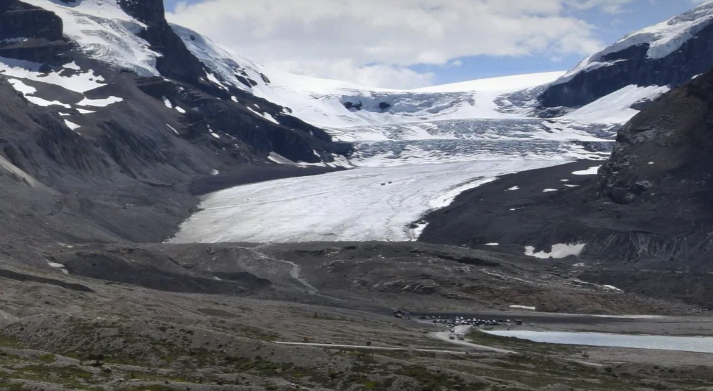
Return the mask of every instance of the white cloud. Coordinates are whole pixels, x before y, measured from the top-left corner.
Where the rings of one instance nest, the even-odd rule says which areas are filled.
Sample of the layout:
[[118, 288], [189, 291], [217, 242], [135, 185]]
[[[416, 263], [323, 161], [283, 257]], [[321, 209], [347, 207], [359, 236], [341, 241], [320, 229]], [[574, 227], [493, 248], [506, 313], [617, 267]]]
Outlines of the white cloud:
[[406, 67], [416, 64], [455, 65], [458, 58], [480, 55], [497, 56], [521, 56], [542, 54], [557, 57], [570, 54], [586, 55], [600, 49], [603, 44], [596, 38], [594, 27], [572, 16], [573, 12], [593, 9], [611, 13], [620, 12], [623, 5], [634, 0], [358, 0], [206, 0], [196, 4], [179, 3], [174, 12], [167, 15], [172, 22], [194, 29], [260, 62], [297, 73], [343, 79], [365, 84], [399, 88], [419, 87], [429, 83], [434, 75], [417, 73]]
[[569, 2], [569, 6], [575, 9], [583, 9], [600, 8], [603, 12], [611, 14], [620, 13], [623, 11], [623, 6], [627, 4], [632, 2], [632, 0], [581, 0], [579, 1], [573, 1]]
[[430, 86], [435, 76], [433, 73], [419, 73], [409, 68], [396, 65], [372, 64], [365, 65], [356, 63], [350, 59], [329, 60], [315, 59], [306, 59], [302, 60], [291, 60], [275, 61], [270, 63], [270, 67], [304, 75], [340, 80], [347, 80], [361, 85], [380, 86], [398, 89], [409, 89]]

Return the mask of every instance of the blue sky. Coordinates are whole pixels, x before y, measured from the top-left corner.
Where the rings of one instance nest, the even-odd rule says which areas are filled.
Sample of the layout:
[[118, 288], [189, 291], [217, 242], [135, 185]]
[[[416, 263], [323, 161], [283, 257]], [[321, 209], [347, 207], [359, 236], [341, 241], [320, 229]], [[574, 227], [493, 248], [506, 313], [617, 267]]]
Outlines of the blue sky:
[[[534, 30], [548, 30], [548, 23], [556, 23], [565, 38], [559, 43], [555, 33], [541, 37], [526, 45], [514, 43], [527, 39], [526, 35], [504, 42], [502, 54], [497, 42], [490, 46], [484, 45], [482, 41], [496, 41], [504, 34], [488, 35], [488, 29], [472, 32], [466, 28], [452, 29], [445, 23], [429, 32], [429, 37], [441, 37], [425, 44], [420, 52], [418, 42], [409, 42], [408, 35], [416, 36], [420, 30], [409, 30], [401, 20], [393, 19], [394, 26], [389, 26], [389, 18], [359, 29], [349, 28], [380, 17], [378, 9], [372, 14], [357, 8], [350, 8], [340, 14], [335, 10], [334, 22], [329, 23], [330, 13], [323, 10], [343, 0], [164, 0], [173, 21], [198, 31], [252, 59], [293, 72], [317, 76], [351, 80], [359, 83], [401, 88], [432, 84], [442, 84], [488, 77], [569, 69], [578, 63], [586, 54], [627, 34], [692, 9], [700, 0], [496, 0], [450, 0], [443, 0], [443, 8], [458, 11], [458, 2], [483, 2], [498, 16], [506, 15], [503, 24], [521, 21], [524, 35], [529, 23], [536, 19], [553, 18], [553, 22], [546, 21]], [[313, 9], [324, 12], [318, 17], [307, 16], [310, 1], [323, 4]], [[499, 6], [509, 2], [516, 8], [519, 3], [523, 10], [513, 14]], [[527, 9], [536, 7], [526, 1], [542, 3], [541, 9]], [[296, 7], [285, 11], [286, 15], [274, 16], [287, 7]], [[509, 25], [505, 31], [517, 30], [517, 25]], [[468, 50], [469, 40], [474, 48], [471, 56]], [[384, 12], [393, 12], [398, 19], [399, 13], [398, 9]], [[344, 16], [358, 14], [352, 21]], [[437, 5], [440, 0], [424, 0]], [[257, 7], [246, 1], [263, 3]], [[369, 0], [363, 0], [364, 7], [368, 7]], [[548, 9], [547, 3], [559, 9]], [[580, 25], [566, 24], [574, 20]], [[413, 10], [404, 9], [404, 15]]]

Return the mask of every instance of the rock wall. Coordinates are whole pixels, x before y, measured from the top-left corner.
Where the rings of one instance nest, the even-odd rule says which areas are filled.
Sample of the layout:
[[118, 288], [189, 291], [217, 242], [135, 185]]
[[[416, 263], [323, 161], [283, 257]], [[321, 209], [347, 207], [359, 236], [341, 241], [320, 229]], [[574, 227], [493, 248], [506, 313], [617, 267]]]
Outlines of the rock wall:
[[69, 45], [64, 41], [62, 20], [53, 13], [15, 0], [5, 0], [0, 5], [0, 57], [10, 58], [36, 62], [44, 62], [48, 61], [61, 51], [67, 49]]
[[687, 206], [679, 212], [693, 219], [699, 219], [699, 213], [710, 212], [713, 199], [713, 110], [713, 72], [709, 72], [690, 83], [662, 97], [636, 116], [619, 131], [612, 156], [600, 171], [600, 196], [609, 198], [618, 203], [646, 202], [677, 209], [681, 201]]
[[144, 0], [140, 1], [130, 0], [118, 0], [119, 5], [130, 15], [147, 25], [147, 29], [138, 35], [151, 44], [152, 49], [164, 55], [157, 60], [157, 68], [162, 75], [176, 80], [193, 84], [198, 84], [200, 78], [205, 76], [202, 65], [198, 59], [193, 56], [182, 41], [171, 28], [165, 18], [165, 12], [162, 0]]

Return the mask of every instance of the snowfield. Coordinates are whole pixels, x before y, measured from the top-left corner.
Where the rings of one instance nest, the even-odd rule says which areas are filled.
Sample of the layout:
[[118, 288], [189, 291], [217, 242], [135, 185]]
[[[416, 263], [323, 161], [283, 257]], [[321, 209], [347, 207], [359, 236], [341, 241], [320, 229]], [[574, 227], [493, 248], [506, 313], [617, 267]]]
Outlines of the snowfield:
[[369, 241], [374, 240], [403, 241], [416, 239], [415, 228], [410, 226], [429, 210], [446, 206], [462, 191], [493, 180], [500, 175], [530, 169], [542, 168], [564, 163], [564, 160], [539, 160], [512, 159], [502, 160], [370, 168], [362, 168], [316, 176], [280, 180], [237, 187], [217, 192], [206, 197], [201, 204], [201, 210], [183, 224], [179, 232], [170, 242], [175, 243], [264, 242], [347, 241]]
[[581, 122], [622, 124], [626, 122], [638, 113], [638, 110], [632, 109], [631, 106], [638, 102], [646, 100], [653, 100], [671, 89], [666, 86], [655, 86], [641, 87], [633, 85], [629, 85], [590, 104], [567, 114], [562, 118]]

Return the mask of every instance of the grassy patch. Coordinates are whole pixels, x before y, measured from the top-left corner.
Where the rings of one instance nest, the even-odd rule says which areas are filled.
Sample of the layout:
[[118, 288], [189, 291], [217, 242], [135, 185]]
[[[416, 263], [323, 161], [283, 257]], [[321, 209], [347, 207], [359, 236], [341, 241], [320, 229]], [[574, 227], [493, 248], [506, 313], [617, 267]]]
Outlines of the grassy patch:
[[605, 372], [598, 368], [571, 362], [556, 360], [543, 355], [536, 354], [526, 355], [519, 354], [506, 356], [500, 361], [492, 363], [491, 367], [481, 369], [472, 373], [476, 375], [493, 379], [514, 381], [529, 387], [539, 388], [555, 384], [561, 384], [578, 389], [595, 390], [632, 390], [638, 386], [638, 382], [633, 378], [627, 379]]
[[368, 389], [376, 389], [380, 387], [379, 383], [374, 381], [368, 381], [364, 383], [364, 386]]
[[568, 354], [572, 354], [582, 349], [572, 345], [568, 345], [541, 343], [514, 337], [505, 337], [489, 334], [476, 329], [472, 329], [467, 336], [470, 342], [477, 344], [515, 350], [525, 352], [535, 352], [545, 354], [553, 354], [557, 353]]
[[18, 383], [10, 382], [6, 380], [0, 379], [0, 390], [13, 391], [23, 391], [27, 390], [23, 385], [22, 383]]
[[94, 376], [91, 372], [88, 372], [76, 366], [57, 367], [46, 365], [30, 365], [13, 370], [15, 371], [7, 376], [10, 378], [15, 379], [28, 380], [52, 383], [79, 389], [85, 388], [85, 383], [92, 381]]
[[56, 361], [56, 358], [54, 354], [46, 354], [39, 356], [38, 359], [40, 362], [48, 364]]
[[17, 348], [21, 348], [23, 347], [20, 341], [16, 338], [15, 337], [3, 334], [0, 333], [0, 347]]
[[489, 385], [482, 383], [469, 383], [459, 376], [450, 375], [441, 371], [434, 372], [423, 366], [411, 366], [399, 373], [413, 379], [419, 384], [419, 391], [439, 391], [444, 389], [448, 390], [457, 389], [477, 391], [486, 389]]
[[182, 391], [181, 389], [168, 386], [164, 385], [149, 385], [147, 386], [132, 386], [125, 388], [118, 389], [120, 391]]

